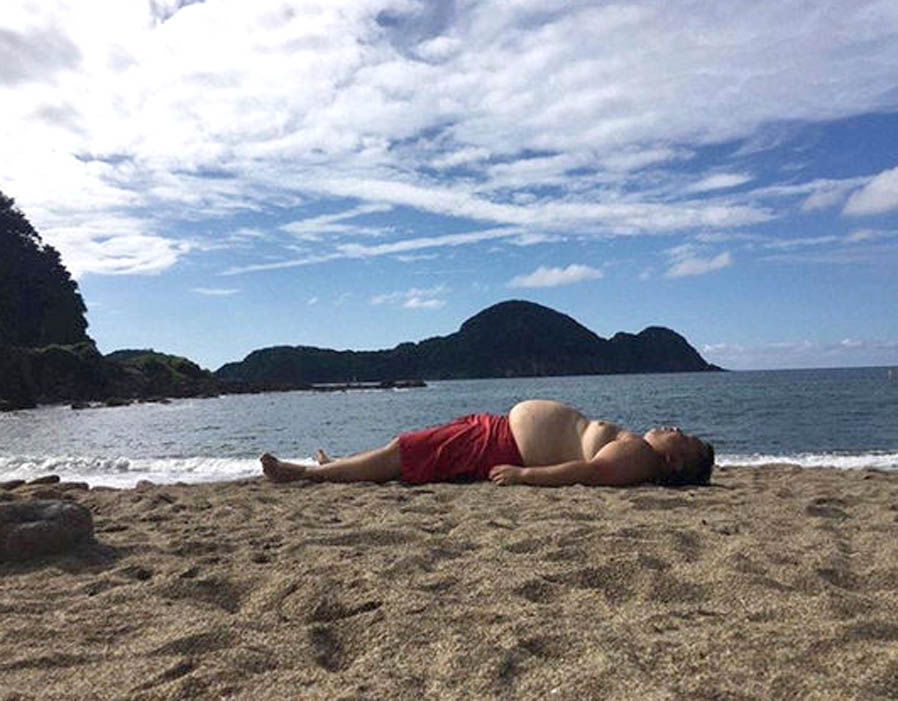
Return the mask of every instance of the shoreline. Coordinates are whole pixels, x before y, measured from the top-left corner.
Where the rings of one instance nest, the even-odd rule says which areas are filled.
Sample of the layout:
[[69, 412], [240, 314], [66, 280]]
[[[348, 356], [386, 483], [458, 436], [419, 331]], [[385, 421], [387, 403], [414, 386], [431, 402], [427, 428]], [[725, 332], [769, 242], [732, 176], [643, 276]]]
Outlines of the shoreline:
[[[21, 462], [29, 466], [26, 471], [21, 468], [1, 472], [5, 461], [8, 466], [15, 456], [0, 456], [0, 493], [23, 488], [27, 490], [31, 482], [45, 487], [59, 482], [65, 490], [69, 484], [87, 484], [89, 488], [124, 490], [146, 487], [224, 485], [234, 482], [254, 479], [262, 476], [257, 457], [207, 457], [199, 456], [180, 458], [132, 459], [122, 457], [100, 458], [47, 457], [44, 462], [52, 462], [47, 470], [36, 470], [31, 466], [36, 464], [31, 457], [22, 456]], [[712, 483], [716, 474], [732, 470], [773, 470], [859, 472], [898, 476], [898, 467], [868, 464], [866, 456], [838, 456], [844, 464], [815, 464], [805, 465], [787, 460], [775, 460], [757, 463], [727, 462], [715, 465]], [[196, 467], [197, 462], [208, 461], [214, 464], [226, 463], [240, 467], [239, 473], [198, 473], [193, 469], [170, 475], [152, 471], [147, 465], [180, 462]], [[61, 460], [79, 460], [104, 462], [115, 465], [115, 472], [106, 474], [67, 472], [58, 469]], [[313, 456], [290, 458], [295, 462], [316, 465]], [[131, 473], [127, 469], [134, 461], [141, 466]], [[114, 483], [102, 483], [111, 476], [115, 475]], [[882, 453], [889, 457], [893, 453]]]
[[162, 698], [187, 696], [358, 698], [583, 697], [894, 697], [898, 686], [898, 564], [898, 472], [771, 467], [717, 469], [711, 488], [497, 488], [490, 484], [452, 485], [270, 483], [259, 477], [228, 482], [80, 490], [40, 484], [0, 495], [55, 490], [92, 510], [98, 543], [73, 553], [22, 563], [0, 563], [4, 633], [0, 638], [0, 685], [10, 694], [40, 697]]

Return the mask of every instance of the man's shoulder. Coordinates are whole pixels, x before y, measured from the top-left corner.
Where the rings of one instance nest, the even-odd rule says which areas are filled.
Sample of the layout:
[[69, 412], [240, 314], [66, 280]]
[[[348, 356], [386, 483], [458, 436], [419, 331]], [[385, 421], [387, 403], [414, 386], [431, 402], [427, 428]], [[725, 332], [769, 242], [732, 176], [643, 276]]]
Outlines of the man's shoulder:
[[600, 460], [631, 461], [648, 462], [654, 464], [657, 458], [657, 454], [641, 435], [627, 431], [621, 431], [616, 438], [605, 445], [597, 452], [595, 459]]
[[661, 467], [659, 456], [641, 436], [626, 431], [626, 436], [620, 436], [600, 449], [591, 462], [597, 469], [599, 477], [597, 484], [616, 485], [625, 485], [636, 484], [652, 480], [658, 475]]

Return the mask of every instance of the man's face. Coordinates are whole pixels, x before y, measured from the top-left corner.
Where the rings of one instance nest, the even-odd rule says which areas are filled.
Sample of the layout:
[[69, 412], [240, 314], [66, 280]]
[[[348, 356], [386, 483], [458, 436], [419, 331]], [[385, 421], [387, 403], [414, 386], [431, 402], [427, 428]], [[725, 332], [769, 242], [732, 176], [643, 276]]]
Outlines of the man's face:
[[651, 444], [654, 449], [669, 459], [669, 462], [678, 468], [686, 462], [698, 460], [701, 456], [705, 448], [705, 444], [695, 436], [684, 433], [678, 427], [664, 426], [649, 430], [644, 436], [645, 440]]

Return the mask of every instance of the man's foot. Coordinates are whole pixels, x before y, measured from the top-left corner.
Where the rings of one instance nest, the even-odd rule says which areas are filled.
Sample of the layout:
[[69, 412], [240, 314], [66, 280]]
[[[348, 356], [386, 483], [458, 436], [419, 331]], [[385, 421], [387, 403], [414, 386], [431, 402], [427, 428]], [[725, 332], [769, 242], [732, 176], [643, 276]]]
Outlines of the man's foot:
[[316, 451], [315, 458], [319, 465], [324, 465], [332, 462], [332, 458], [325, 453], [321, 448]]
[[297, 465], [282, 462], [269, 453], [264, 453], [260, 458], [264, 475], [274, 482], [285, 482], [294, 481], [302, 478], [305, 471], [305, 467], [301, 465]]

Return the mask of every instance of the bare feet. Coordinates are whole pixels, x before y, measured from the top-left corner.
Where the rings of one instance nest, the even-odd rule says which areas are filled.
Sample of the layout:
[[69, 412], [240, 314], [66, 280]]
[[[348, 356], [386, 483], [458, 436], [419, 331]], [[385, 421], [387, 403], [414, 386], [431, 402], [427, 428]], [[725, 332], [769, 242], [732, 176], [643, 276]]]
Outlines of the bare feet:
[[316, 451], [315, 458], [319, 465], [323, 465], [332, 462], [332, 458], [325, 453], [321, 448]]
[[280, 461], [274, 456], [269, 453], [264, 453], [260, 458], [264, 474], [271, 480], [275, 482], [285, 482], [294, 481], [302, 478], [305, 472], [305, 466]]

